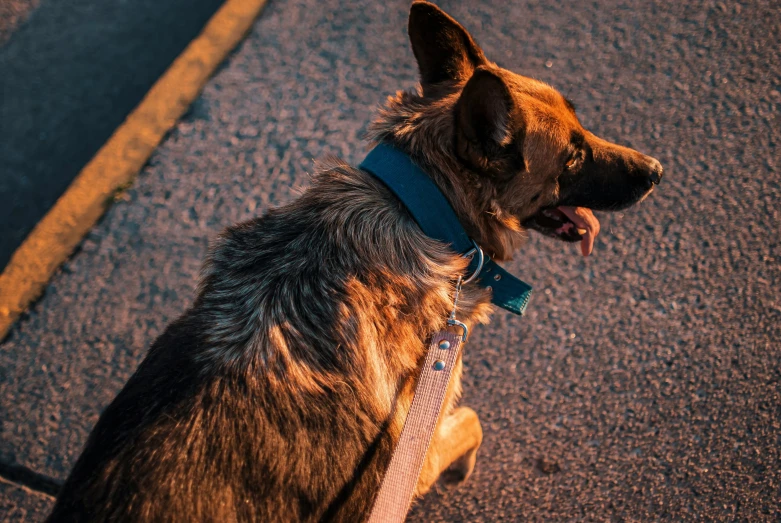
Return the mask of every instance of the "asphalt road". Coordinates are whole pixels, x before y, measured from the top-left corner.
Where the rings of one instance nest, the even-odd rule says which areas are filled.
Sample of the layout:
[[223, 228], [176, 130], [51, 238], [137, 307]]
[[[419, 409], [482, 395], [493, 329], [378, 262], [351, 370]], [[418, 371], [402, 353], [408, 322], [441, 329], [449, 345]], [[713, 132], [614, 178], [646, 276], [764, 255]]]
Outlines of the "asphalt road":
[[4, 267], [15, 250], [76, 176], [141, 100], [154, 83], [196, 35], [224, 0], [113, 0], [109, 1], [79, 0], [30, 0], [0, 0], [0, 45], [0, 74], [0, 224], [0, 267]]
[[[584, 125], [606, 138], [629, 145], [662, 160], [667, 172], [658, 192], [638, 207], [617, 215], [602, 214], [602, 231], [591, 259], [577, 257], [577, 247], [534, 237], [509, 267], [536, 287], [526, 318], [497, 313], [491, 326], [478, 328], [466, 346], [464, 402], [479, 413], [486, 434], [475, 474], [466, 486], [432, 492], [413, 509], [410, 521], [779, 521], [781, 517], [781, 275], [779, 141], [781, 137], [781, 11], [774, 3], [489, 1], [469, 3], [445, 0], [439, 3], [471, 30], [490, 58], [516, 71], [550, 82], [575, 102]], [[167, 138], [121, 203], [115, 204], [49, 286], [44, 298], [16, 325], [0, 351], [0, 463], [17, 463], [45, 475], [63, 479], [99, 414], [135, 368], [152, 340], [190, 303], [208, 242], [225, 226], [292, 199], [307, 183], [313, 160], [333, 153], [357, 164], [366, 150], [360, 138], [376, 107], [386, 95], [416, 83], [415, 67], [405, 34], [407, 2], [270, 1], [250, 35], [209, 84], [189, 114]], [[29, 522], [43, 515], [42, 497], [1, 486], [0, 496]]]

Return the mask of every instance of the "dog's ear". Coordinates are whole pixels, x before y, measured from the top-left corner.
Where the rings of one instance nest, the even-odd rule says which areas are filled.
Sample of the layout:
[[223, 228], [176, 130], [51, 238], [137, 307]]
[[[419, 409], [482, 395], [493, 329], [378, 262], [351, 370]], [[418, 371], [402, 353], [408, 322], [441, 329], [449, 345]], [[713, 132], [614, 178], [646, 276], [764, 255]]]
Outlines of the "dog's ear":
[[412, 4], [410, 12], [408, 30], [413, 52], [418, 63], [424, 93], [433, 85], [450, 80], [463, 80], [469, 77], [477, 66], [487, 63], [482, 51], [474, 41], [469, 33], [456, 21], [435, 5], [424, 1], [419, 1]]
[[510, 90], [502, 78], [489, 69], [481, 67], [477, 69], [465, 86], [455, 107], [455, 139], [458, 155], [473, 167], [485, 170], [493, 166], [502, 170], [511, 168], [507, 161], [520, 167], [523, 161], [517, 153], [518, 148], [508, 148], [517, 133], [518, 122], [513, 122], [514, 103]]

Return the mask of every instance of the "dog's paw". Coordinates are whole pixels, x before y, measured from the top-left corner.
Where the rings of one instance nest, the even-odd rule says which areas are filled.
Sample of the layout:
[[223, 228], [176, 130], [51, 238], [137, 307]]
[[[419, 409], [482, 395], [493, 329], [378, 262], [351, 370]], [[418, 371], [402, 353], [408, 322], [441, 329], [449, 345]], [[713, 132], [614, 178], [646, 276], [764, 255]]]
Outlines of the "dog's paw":
[[475, 465], [477, 452], [476, 449], [462, 456], [455, 461], [445, 470], [441, 473], [439, 479], [441, 483], [447, 486], [457, 486], [466, 482], [473, 472]]

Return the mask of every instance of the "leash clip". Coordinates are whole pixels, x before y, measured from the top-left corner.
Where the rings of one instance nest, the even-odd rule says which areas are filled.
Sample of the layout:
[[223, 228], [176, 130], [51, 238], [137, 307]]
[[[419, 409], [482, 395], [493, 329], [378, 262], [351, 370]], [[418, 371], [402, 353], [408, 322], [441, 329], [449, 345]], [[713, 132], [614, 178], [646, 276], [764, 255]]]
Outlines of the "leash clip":
[[453, 308], [447, 320], [447, 325], [462, 328], [462, 341], [466, 343], [468, 335], [468, 327], [462, 322], [456, 320], [456, 311], [462, 284], [469, 283], [475, 280], [481, 273], [484, 263], [484, 254], [482, 250], [476, 242], [472, 240], [474, 246], [471, 250], [464, 254], [464, 257], [469, 257], [475, 255], [479, 256], [477, 257], [478, 264], [476, 268], [468, 278], [464, 279], [459, 274], [455, 291]]
[[454, 326], [458, 327], [462, 329], [462, 341], [466, 342], [468, 335], [468, 327], [463, 323], [457, 320], [456, 319], [455, 315], [462, 283], [462, 277], [460, 274], [458, 278], [455, 291], [453, 308], [447, 321], [447, 326]]

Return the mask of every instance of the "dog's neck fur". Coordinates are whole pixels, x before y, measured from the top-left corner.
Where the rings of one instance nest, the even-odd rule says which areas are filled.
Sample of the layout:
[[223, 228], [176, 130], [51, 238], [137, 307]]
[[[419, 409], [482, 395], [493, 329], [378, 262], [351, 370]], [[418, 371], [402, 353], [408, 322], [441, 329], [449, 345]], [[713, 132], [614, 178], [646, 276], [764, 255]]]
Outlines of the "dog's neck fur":
[[458, 100], [463, 83], [452, 86], [444, 86], [434, 99], [424, 96], [419, 92], [400, 91], [390, 97], [369, 129], [369, 137], [374, 143], [389, 142], [403, 150], [422, 166], [450, 202], [467, 233], [495, 260], [508, 260], [526, 238], [517, 218], [501, 208], [495, 195], [496, 185], [482, 181], [483, 174], [477, 172], [458, 159], [454, 138], [455, 128], [454, 106]]

